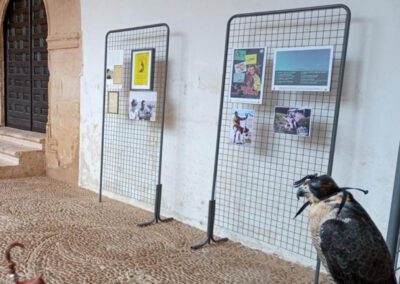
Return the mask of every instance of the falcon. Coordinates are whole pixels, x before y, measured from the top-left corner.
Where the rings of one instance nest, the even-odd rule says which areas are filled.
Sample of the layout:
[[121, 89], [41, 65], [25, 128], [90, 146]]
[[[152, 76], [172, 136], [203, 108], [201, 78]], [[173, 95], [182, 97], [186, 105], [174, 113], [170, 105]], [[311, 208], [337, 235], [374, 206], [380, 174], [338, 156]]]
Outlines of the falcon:
[[369, 192], [358, 188], [339, 187], [329, 175], [316, 175], [309, 175], [294, 183], [294, 187], [298, 188], [297, 198], [303, 197], [307, 200], [297, 213], [295, 218], [310, 205], [309, 218], [313, 244], [322, 263], [329, 273], [330, 280], [334, 283], [342, 284], [389, 284], [396, 283], [392, 260], [383, 236], [368, 214], [348, 190], [354, 189], [362, 191], [366, 194]]

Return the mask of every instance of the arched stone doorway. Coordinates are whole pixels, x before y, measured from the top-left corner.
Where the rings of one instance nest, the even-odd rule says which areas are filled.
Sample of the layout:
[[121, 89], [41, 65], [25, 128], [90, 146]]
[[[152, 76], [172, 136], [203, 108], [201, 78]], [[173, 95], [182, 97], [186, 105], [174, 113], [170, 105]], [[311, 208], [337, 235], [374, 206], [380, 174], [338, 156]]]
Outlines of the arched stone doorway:
[[41, 132], [45, 133], [48, 117], [48, 84], [49, 76], [48, 67], [47, 36], [47, 18], [43, 0], [10, 0], [4, 20], [4, 47], [5, 103], [5, 120], [6, 126], [26, 130]]
[[[47, 38], [48, 64], [49, 75], [48, 88], [48, 111], [46, 128], [46, 162], [47, 166], [46, 173], [51, 177], [74, 184], [78, 184], [79, 164], [80, 99], [80, 78], [82, 70], [81, 23], [80, 0], [37, 0], [33, 2], [43, 1], [47, 18], [48, 31]], [[6, 122], [5, 99], [5, 63], [2, 56], [0, 56], [0, 126], [5, 126]], [[4, 20], [6, 16], [7, 8], [11, 0], [0, 0], [0, 13], [1, 19], [0, 36], [4, 36]], [[0, 41], [0, 53], [4, 54], [5, 48], [4, 41]]]

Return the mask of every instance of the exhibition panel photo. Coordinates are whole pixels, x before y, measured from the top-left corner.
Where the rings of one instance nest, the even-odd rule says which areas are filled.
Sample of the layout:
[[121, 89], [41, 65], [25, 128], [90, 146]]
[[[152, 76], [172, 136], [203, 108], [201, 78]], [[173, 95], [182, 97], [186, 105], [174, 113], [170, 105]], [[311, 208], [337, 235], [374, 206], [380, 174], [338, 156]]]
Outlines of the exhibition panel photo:
[[162, 219], [160, 215], [162, 185], [161, 180], [163, 135], [168, 63], [169, 33], [169, 27], [164, 23], [147, 26], [111, 31], [106, 35], [106, 52], [105, 63], [103, 127], [100, 190], [100, 201], [102, 201], [102, 191], [111, 192], [124, 197], [133, 198], [141, 202], [154, 203], [154, 219], [137, 225], [144, 226], [163, 221], [170, 221], [172, 218]]
[[[213, 187], [209, 207], [208, 226], [206, 240], [191, 247], [196, 250], [209, 243], [227, 241], [214, 237], [214, 225], [221, 231], [234, 232], [265, 243], [271, 248], [297, 254], [306, 259], [317, 259], [309, 234], [308, 219], [303, 216], [293, 219], [299, 205], [293, 201], [293, 181], [312, 173], [322, 173], [331, 174], [333, 158], [350, 19], [350, 13], [347, 7], [340, 5], [234, 15], [228, 22], [223, 73]], [[319, 266], [318, 260], [314, 282], [318, 284]]]
[[[220, 106], [211, 196], [209, 203], [207, 232], [204, 240], [192, 246], [193, 251], [215, 242], [222, 243], [229, 239], [214, 237], [214, 226], [220, 233], [229, 232], [236, 233], [266, 244], [271, 249], [294, 254], [306, 260], [317, 260], [314, 283], [319, 281], [320, 262], [315, 252], [309, 232], [309, 222], [307, 217], [300, 214], [311, 203], [307, 202], [298, 210], [300, 204], [293, 200], [293, 182], [303, 177], [296, 185], [321, 178], [317, 174], [331, 175], [334, 155], [350, 21], [350, 10], [344, 5], [327, 6], [233, 15], [228, 21], [221, 87]], [[167, 24], [161, 24], [108, 32], [106, 39], [105, 87], [100, 197], [103, 190], [144, 202], [154, 202], [154, 219], [137, 225], [144, 226], [173, 219], [162, 219], [160, 214], [162, 189], [161, 174], [169, 35]], [[349, 194], [344, 187], [343, 191], [344, 199]]]
[[392, 0], [382, 2], [349, 0], [335, 4], [311, 1], [199, 1], [109, 1], [0, 0], [3, 30], [0, 99], [0, 210], [0, 252], [3, 260], [0, 283], [27, 284], [64, 283], [113, 283], [210, 284], [229, 283], [398, 284], [400, 279], [400, 133], [392, 122], [400, 99], [396, 94], [400, 63], [397, 50], [400, 43], [396, 28], [400, 25], [400, 6]]

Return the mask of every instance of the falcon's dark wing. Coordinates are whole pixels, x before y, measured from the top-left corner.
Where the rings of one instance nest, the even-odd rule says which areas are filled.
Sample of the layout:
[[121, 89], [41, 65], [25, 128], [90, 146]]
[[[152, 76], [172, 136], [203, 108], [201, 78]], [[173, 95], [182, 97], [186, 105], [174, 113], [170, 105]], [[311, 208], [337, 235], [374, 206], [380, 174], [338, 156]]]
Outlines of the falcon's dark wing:
[[321, 250], [326, 260], [330, 274], [337, 283], [362, 284], [382, 283], [389, 284], [396, 283], [392, 261], [385, 242], [381, 234], [365, 210], [354, 200], [347, 201], [338, 218], [328, 220], [322, 224], [320, 230]]

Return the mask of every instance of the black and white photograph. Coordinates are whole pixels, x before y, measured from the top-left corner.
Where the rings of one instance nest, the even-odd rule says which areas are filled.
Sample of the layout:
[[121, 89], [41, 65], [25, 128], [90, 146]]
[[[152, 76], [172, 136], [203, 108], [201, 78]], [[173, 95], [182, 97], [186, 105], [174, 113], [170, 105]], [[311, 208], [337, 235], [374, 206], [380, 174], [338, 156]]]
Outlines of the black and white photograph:
[[129, 98], [129, 119], [134, 120], [156, 121], [157, 103], [157, 92], [141, 92], [131, 91]]
[[278, 106], [275, 107], [274, 130], [275, 133], [281, 133], [309, 137], [311, 134], [311, 108], [302, 108], [292, 107]]

